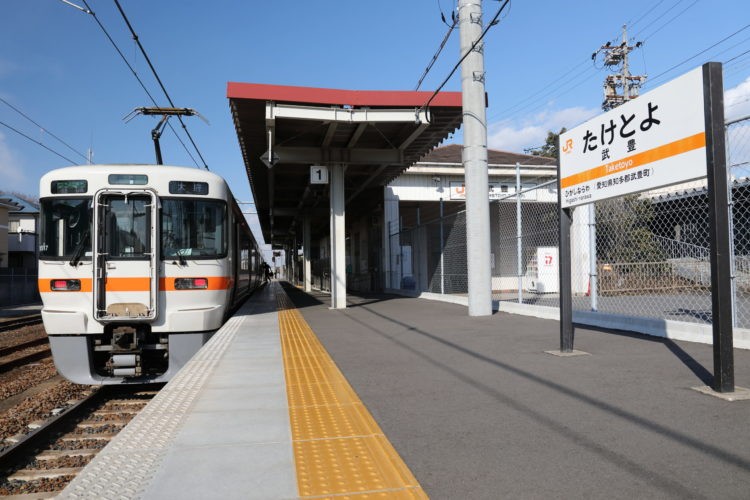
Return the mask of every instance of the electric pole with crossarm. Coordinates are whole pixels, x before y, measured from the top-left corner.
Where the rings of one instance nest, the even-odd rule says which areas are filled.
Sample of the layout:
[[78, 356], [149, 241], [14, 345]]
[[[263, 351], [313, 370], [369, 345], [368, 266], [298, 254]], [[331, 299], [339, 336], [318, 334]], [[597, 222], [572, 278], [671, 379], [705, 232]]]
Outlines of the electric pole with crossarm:
[[[604, 100], [602, 104], [602, 110], [608, 111], [638, 96], [640, 87], [645, 81], [648, 75], [630, 75], [628, 55], [635, 48], [642, 47], [642, 42], [638, 42], [634, 45], [628, 45], [627, 28], [623, 24], [622, 31], [622, 42], [618, 46], [608, 42], [591, 55], [594, 60], [601, 51], [604, 57], [604, 66], [612, 70], [620, 70], [616, 73], [609, 75], [605, 78], [603, 87], [604, 91]], [[618, 89], [622, 89], [622, 93], [618, 93]]]

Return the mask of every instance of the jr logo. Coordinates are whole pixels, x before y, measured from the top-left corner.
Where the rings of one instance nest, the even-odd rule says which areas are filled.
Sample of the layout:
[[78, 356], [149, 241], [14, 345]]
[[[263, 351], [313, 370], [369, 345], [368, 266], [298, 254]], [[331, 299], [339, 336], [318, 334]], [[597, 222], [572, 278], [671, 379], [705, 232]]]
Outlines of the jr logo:
[[566, 154], [571, 152], [573, 148], [573, 140], [574, 139], [570, 138], [566, 140], [565, 144], [562, 149], [562, 150]]
[[545, 254], [547, 255], [544, 255], [544, 264], [547, 266], [551, 265], [553, 261], [553, 256], [549, 254]]

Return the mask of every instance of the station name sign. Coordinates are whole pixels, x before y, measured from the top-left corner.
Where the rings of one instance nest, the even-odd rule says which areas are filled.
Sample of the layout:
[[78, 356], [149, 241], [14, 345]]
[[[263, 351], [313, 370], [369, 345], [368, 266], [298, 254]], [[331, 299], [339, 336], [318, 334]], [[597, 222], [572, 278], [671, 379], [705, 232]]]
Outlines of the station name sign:
[[560, 165], [559, 184], [562, 208], [567, 208], [624, 195], [631, 194], [705, 177], [706, 173], [706, 150], [703, 71], [700, 67], [560, 135]]

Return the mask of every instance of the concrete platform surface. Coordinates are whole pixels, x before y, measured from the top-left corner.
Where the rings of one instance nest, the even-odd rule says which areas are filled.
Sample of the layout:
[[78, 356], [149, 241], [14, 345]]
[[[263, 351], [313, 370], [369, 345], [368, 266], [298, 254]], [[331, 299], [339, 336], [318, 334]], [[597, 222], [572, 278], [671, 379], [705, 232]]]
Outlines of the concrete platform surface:
[[[559, 322], [499, 313], [490, 317], [470, 318], [463, 306], [412, 298], [383, 295], [351, 298], [347, 310], [330, 310], [328, 295], [304, 293], [293, 287], [284, 288], [422, 486], [432, 498], [496, 499], [501, 498], [750, 498], [750, 401], [727, 402], [690, 389], [711, 383], [712, 347], [631, 334], [576, 328], [575, 348], [587, 352], [589, 356], [555, 357], [544, 353], [559, 347]], [[750, 351], [735, 350], [736, 385], [750, 388]]]

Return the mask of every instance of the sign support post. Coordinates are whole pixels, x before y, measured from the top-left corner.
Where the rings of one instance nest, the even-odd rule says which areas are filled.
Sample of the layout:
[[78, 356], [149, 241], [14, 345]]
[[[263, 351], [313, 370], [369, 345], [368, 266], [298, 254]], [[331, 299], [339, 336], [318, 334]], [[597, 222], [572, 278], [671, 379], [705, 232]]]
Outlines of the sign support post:
[[704, 81], [704, 98], [708, 192], [710, 197], [709, 208], [709, 224], [710, 228], [712, 315], [714, 372], [713, 390], [721, 393], [734, 392], [733, 328], [732, 319], [731, 254], [733, 250], [730, 240], [729, 222], [728, 218], [729, 194], [725, 147], [722, 63], [707, 63], [702, 66]]
[[[563, 208], [562, 201], [562, 189], [558, 187], [559, 233], [559, 260], [558, 264], [559, 272], [560, 300], [560, 353], [573, 353], [574, 336], [572, 312], [571, 259], [570, 232], [572, 221], [572, 208]], [[558, 179], [560, 179], [560, 167], [558, 161]]]

